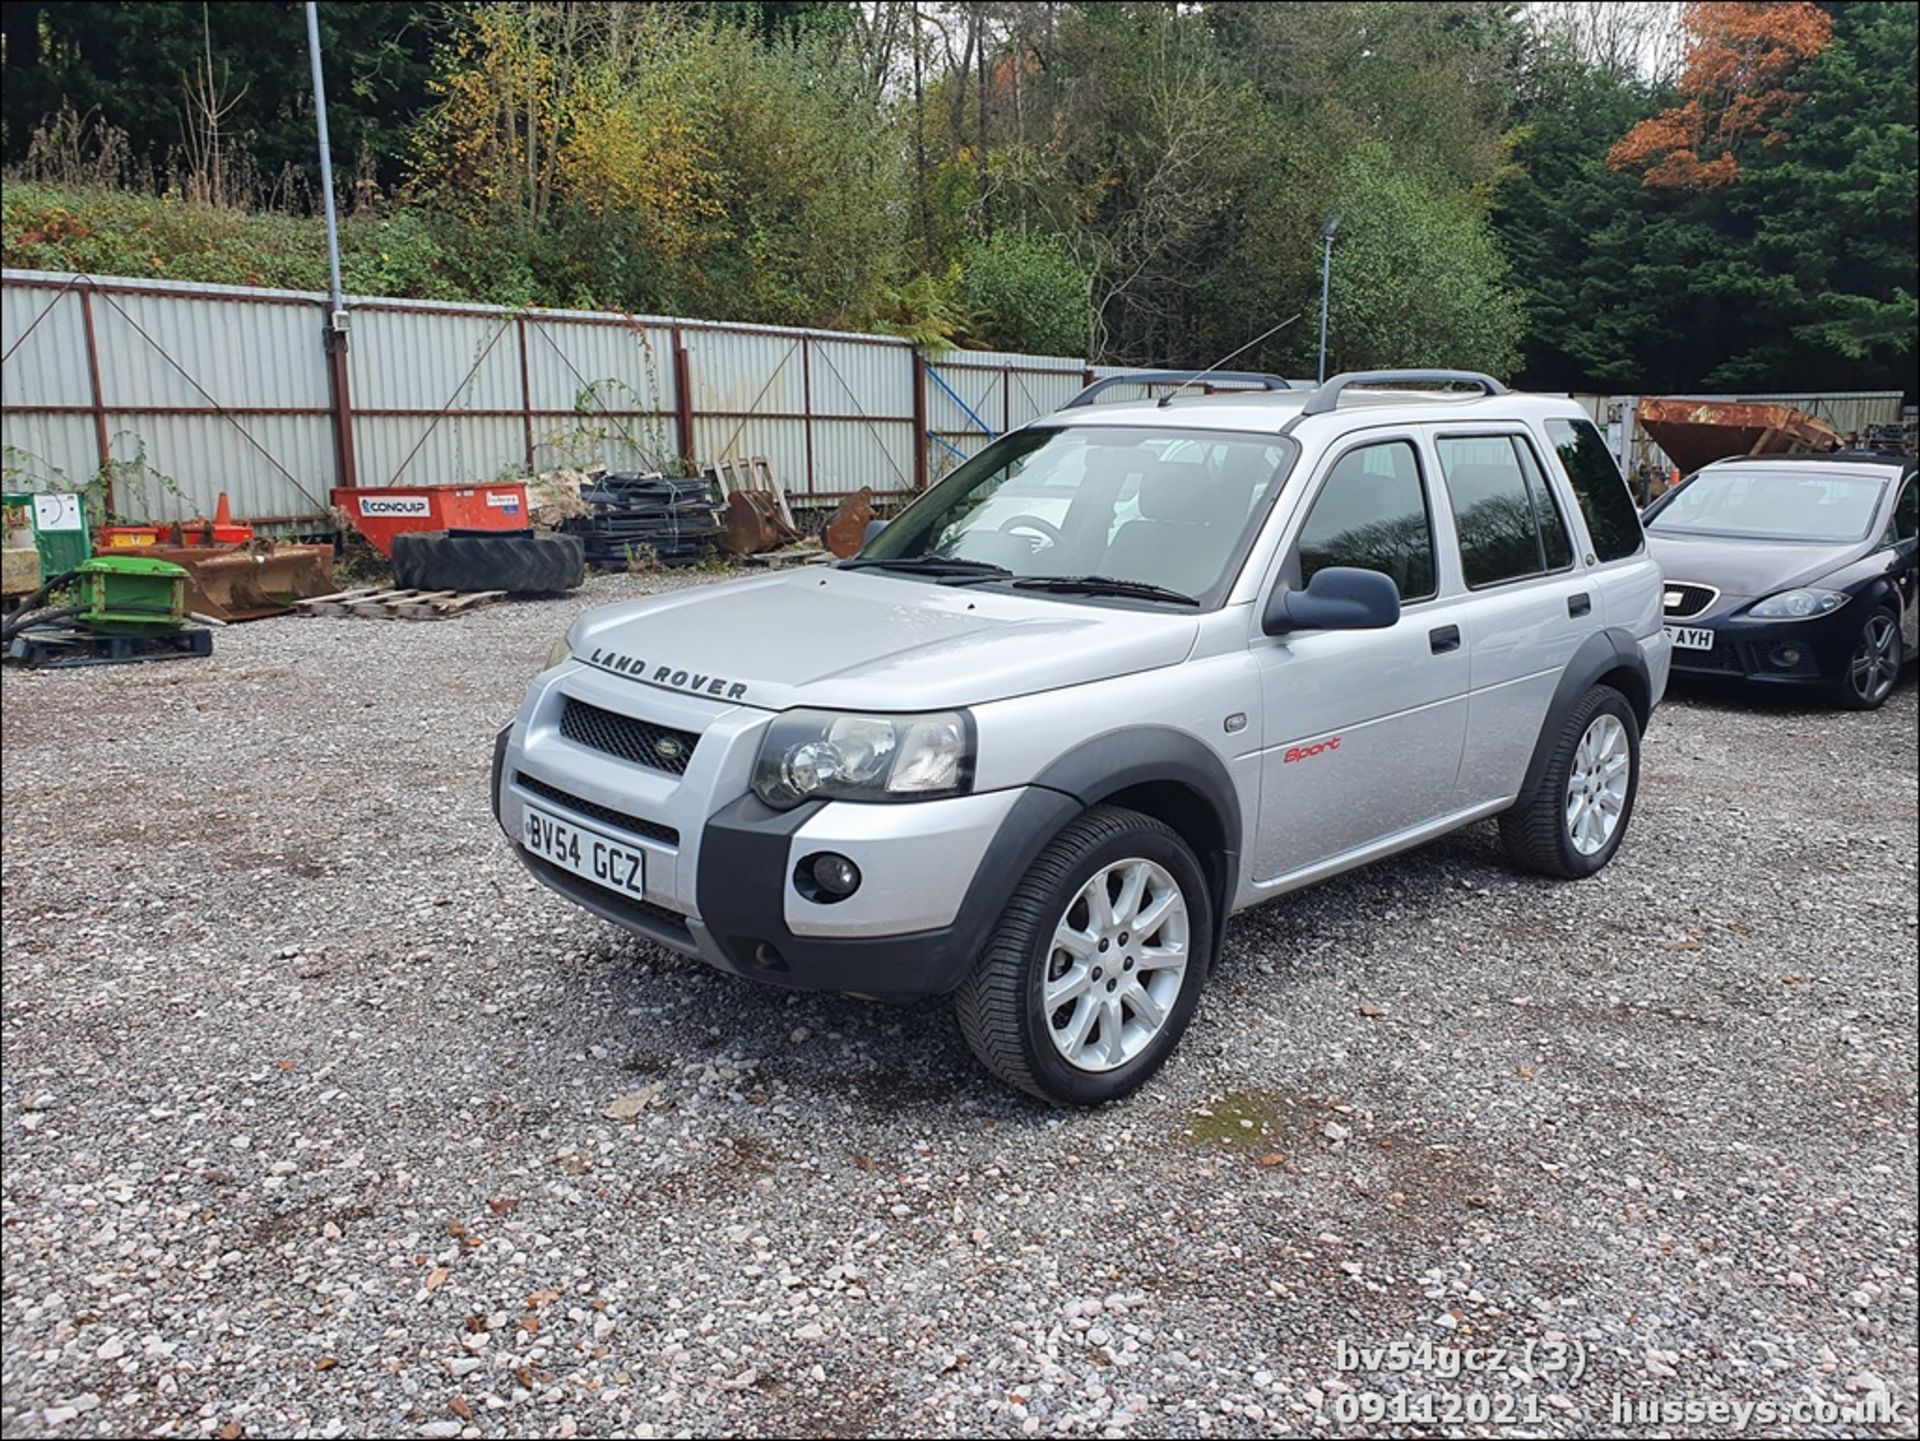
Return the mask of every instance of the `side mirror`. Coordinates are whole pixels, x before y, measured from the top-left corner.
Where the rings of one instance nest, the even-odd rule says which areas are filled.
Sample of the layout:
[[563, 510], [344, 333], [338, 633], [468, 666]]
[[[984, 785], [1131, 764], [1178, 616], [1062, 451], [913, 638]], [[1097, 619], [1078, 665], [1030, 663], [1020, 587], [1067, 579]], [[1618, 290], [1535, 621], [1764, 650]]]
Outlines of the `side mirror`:
[[864, 530], [862, 542], [863, 546], [872, 542], [888, 525], [888, 519], [876, 518], [869, 521]]
[[1340, 630], [1381, 629], [1393, 626], [1400, 618], [1401, 598], [1394, 580], [1378, 572], [1350, 567], [1328, 567], [1315, 572], [1305, 590], [1297, 591], [1278, 586], [1268, 600], [1263, 616], [1263, 631], [1270, 636], [1305, 630]]

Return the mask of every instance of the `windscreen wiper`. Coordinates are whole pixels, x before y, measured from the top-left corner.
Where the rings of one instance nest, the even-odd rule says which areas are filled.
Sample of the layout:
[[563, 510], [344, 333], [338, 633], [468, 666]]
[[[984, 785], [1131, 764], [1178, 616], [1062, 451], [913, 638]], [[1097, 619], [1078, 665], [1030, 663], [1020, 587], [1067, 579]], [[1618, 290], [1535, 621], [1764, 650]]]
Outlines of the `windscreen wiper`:
[[1076, 576], [1022, 576], [1009, 583], [1015, 587], [1075, 594], [1100, 595], [1158, 600], [1197, 607], [1200, 603], [1196, 598], [1173, 589], [1147, 582], [1097, 575]]
[[924, 554], [915, 556], [867, 558], [854, 558], [839, 562], [837, 568], [850, 570], [859, 569], [896, 569], [921, 573], [933, 576], [957, 576], [991, 578], [1009, 577], [1013, 573], [1005, 567], [988, 562], [961, 557]]

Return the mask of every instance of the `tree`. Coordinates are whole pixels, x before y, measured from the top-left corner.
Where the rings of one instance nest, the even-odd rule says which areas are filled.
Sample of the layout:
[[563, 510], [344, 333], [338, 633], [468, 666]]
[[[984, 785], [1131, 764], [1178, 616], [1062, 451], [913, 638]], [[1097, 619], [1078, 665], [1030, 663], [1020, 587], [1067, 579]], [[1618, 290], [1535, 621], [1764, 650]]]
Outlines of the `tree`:
[[[10, 0], [0, 11], [5, 70], [0, 99], [5, 158], [12, 164], [25, 159], [34, 131], [66, 107], [126, 132], [133, 157], [162, 172], [187, 143], [188, 85], [211, 54], [225, 97], [242, 97], [222, 123], [260, 175], [270, 180], [289, 166], [317, 186], [317, 154], [303, 6], [290, 0], [213, 0], [200, 4], [123, 1]], [[336, 164], [347, 168], [362, 162], [380, 185], [397, 184], [403, 169], [406, 127], [427, 104], [438, 8], [426, 3], [339, 3], [319, 6], [322, 45], [327, 67], [329, 121]]]
[[1527, 386], [1558, 391], [1659, 385], [1649, 366], [1684, 349], [1676, 309], [1649, 294], [1674, 254], [1671, 235], [1651, 246], [1648, 225], [1655, 197], [1606, 163], [1607, 152], [1618, 137], [1657, 106], [1632, 65], [1590, 63], [1583, 37], [1573, 30], [1548, 30], [1533, 56], [1517, 95], [1516, 123], [1507, 135], [1508, 156], [1492, 188], [1492, 219], [1523, 309], [1521, 378]]
[[1739, 339], [1709, 378], [1716, 384], [1776, 384], [1814, 369], [1824, 384], [1914, 390], [1918, 230], [1913, 197], [1920, 188], [1916, 79], [1920, 58], [1920, 27], [1912, 7], [1851, 3], [1837, 8], [1832, 43], [1801, 76], [1807, 98], [1775, 127], [1772, 138], [1726, 195], [1729, 225], [1744, 239], [1732, 280], [1740, 284], [1744, 308]]
[[1739, 146], [1737, 174], [1728, 184], [1643, 187], [1638, 173], [1605, 164], [1612, 142], [1679, 98], [1589, 66], [1567, 45], [1546, 44], [1529, 67], [1510, 165], [1496, 189], [1495, 221], [1526, 303], [1526, 383], [1556, 389], [1794, 391], [1820, 385], [1912, 389], [1915, 317], [1915, 112], [1916, 14], [1910, 7], [1851, 4], [1834, 7], [1830, 44], [1792, 75], [1800, 100]]
[[1526, 19], [1531, 28], [1534, 50], [1567, 60], [1613, 85], [1630, 85], [1645, 79], [1664, 86], [1676, 79], [1684, 46], [1683, 7], [1672, 0], [1542, 0], [1526, 7]]
[[968, 250], [960, 275], [957, 300], [975, 337], [989, 341], [993, 348], [1031, 353], [1077, 356], [1087, 353], [1089, 279], [1055, 239], [1001, 230]]
[[1826, 48], [1832, 27], [1831, 16], [1807, 0], [1779, 0], [1775, 3], [1724, 2], [1688, 4], [1684, 19], [1691, 42], [1678, 87], [1683, 103], [1640, 122], [1611, 149], [1609, 163], [1622, 170], [1646, 167], [1644, 184], [1651, 188], [1709, 189], [1731, 184], [1741, 172], [1735, 149], [1756, 138], [1803, 97], [1783, 85], [1794, 70]]
[[889, 122], [862, 69], [835, 37], [811, 34], [765, 40], [743, 26], [690, 22], [678, 11], [599, 2], [560, 7], [513, 0], [473, 6], [445, 53], [435, 87], [440, 101], [418, 127], [416, 185], [470, 233], [464, 249], [485, 257], [485, 271], [522, 277], [527, 298], [800, 324], [855, 326], [872, 323], [879, 298], [904, 269], [903, 165]]
[[1439, 187], [1402, 166], [1384, 144], [1370, 141], [1351, 152], [1339, 173], [1333, 198], [1343, 221], [1335, 243], [1337, 274], [1329, 308], [1329, 369], [1439, 366], [1510, 374], [1518, 361], [1519, 308], [1508, 287], [1504, 260], [1477, 204], [1468, 196]]

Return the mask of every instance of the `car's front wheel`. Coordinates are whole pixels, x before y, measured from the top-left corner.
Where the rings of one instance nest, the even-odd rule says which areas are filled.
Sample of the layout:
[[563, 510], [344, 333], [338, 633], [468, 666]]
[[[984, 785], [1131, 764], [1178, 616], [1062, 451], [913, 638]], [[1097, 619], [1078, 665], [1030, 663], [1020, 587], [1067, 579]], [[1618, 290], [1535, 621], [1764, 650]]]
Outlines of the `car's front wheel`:
[[1068, 824], [1046, 847], [1013, 893], [975, 968], [954, 996], [961, 1033], [984, 1065], [1009, 1084], [1055, 1104], [1098, 1105], [1136, 1089], [1163, 1064], [1192, 1017], [1212, 953], [1214, 921], [1204, 873], [1192, 850], [1175, 831], [1152, 817], [1114, 807], [1095, 807]]
[[1845, 709], [1870, 710], [1879, 708], [1890, 696], [1898, 680], [1903, 660], [1902, 640], [1898, 618], [1889, 608], [1881, 607], [1870, 613], [1862, 624], [1846, 667], [1837, 680], [1833, 693], [1836, 703]]
[[1612, 857], [1624, 838], [1634, 808], [1640, 765], [1640, 730], [1636, 714], [1625, 696], [1609, 686], [1596, 686], [1585, 694], [1566, 717], [1536, 789], [1500, 817], [1500, 834], [1509, 859], [1524, 869], [1571, 880], [1598, 872]]

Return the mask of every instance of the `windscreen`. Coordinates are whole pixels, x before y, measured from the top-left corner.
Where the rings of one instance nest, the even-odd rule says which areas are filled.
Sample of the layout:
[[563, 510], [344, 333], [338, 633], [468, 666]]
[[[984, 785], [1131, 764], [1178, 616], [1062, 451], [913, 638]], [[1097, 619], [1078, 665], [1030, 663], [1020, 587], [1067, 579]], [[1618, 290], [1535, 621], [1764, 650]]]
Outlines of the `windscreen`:
[[1670, 496], [1652, 515], [1646, 527], [1653, 534], [1725, 535], [1769, 540], [1841, 543], [1863, 540], [1870, 533], [1884, 486], [1878, 479], [1829, 475], [1817, 470], [1773, 467], [1702, 471]]
[[1096, 575], [1165, 588], [1213, 605], [1223, 596], [1295, 452], [1292, 443], [1277, 436], [1133, 427], [1027, 428], [998, 439], [909, 507], [862, 551], [860, 559], [946, 556], [1004, 567], [1013, 579]]

